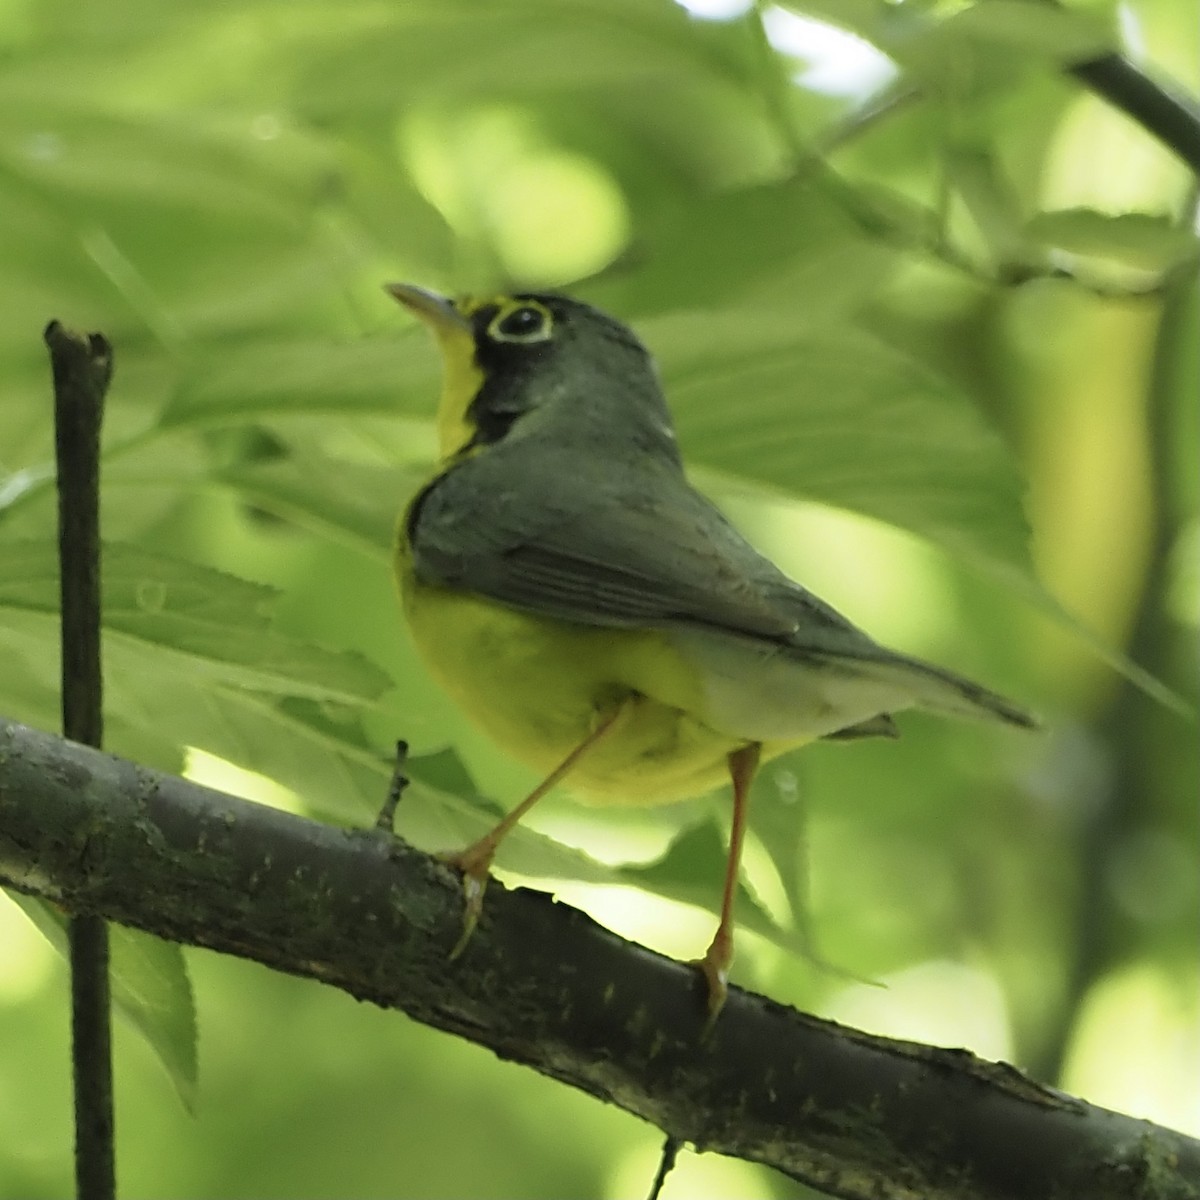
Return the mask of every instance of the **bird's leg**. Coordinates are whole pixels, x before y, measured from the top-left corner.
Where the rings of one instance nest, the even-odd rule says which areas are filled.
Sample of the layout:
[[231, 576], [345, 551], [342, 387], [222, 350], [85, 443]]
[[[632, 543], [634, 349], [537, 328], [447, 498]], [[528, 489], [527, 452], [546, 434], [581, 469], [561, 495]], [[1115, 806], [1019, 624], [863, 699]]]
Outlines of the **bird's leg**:
[[728, 974], [733, 958], [734, 908], [751, 786], [760, 760], [761, 744], [753, 743], [728, 754], [728, 761], [733, 793], [733, 809], [730, 839], [719, 922], [712, 941], [703, 959], [696, 961], [708, 984], [708, 1012], [705, 1033], [711, 1029], [726, 1000]]
[[610, 732], [628, 706], [623, 703], [605, 717], [525, 798], [487, 833], [462, 851], [440, 855], [441, 860], [462, 871], [465, 902], [462, 933], [450, 956], [451, 960], [459, 956], [469, 941], [482, 911], [482, 902], [490, 868], [500, 843], [541, 798], [562, 780], [587, 753]]

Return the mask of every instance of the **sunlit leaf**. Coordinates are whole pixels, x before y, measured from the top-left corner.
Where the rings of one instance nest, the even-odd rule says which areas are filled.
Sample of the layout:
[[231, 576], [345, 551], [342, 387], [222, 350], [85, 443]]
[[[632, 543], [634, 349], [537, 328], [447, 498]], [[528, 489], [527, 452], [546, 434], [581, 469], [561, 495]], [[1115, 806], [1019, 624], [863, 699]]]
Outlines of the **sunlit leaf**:
[[1155, 281], [1171, 268], [1196, 258], [1200, 250], [1192, 233], [1167, 217], [1135, 212], [1111, 214], [1088, 209], [1071, 209], [1038, 213], [1027, 224], [1027, 233], [1050, 249], [1080, 258], [1106, 260], [1145, 274]]
[[[696, 906], [719, 914], [723, 881], [728, 852], [713, 822], [704, 822], [681, 831], [660, 860], [645, 866], [629, 866], [621, 869], [620, 876], [624, 881], [667, 899]], [[808, 950], [799, 932], [782, 929], [773, 921], [743, 880], [739, 886], [735, 904], [737, 927], [753, 932], [782, 947], [803, 954]]]

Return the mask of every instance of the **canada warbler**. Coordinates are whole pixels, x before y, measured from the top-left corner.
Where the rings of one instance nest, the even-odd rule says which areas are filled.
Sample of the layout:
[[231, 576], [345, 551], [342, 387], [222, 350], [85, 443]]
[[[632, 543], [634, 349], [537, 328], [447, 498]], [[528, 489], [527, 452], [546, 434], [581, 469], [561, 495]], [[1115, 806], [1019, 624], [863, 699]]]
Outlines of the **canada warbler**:
[[719, 923], [701, 966], [708, 982], [710, 1018], [720, 1011], [733, 952], [733, 906], [750, 787], [758, 762], [815, 739], [896, 734], [890, 713], [913, 707], [1031, 727], [1032, 717], [1002, 697], [939, 667], [887, 650], [756, 552], [686, 479], [668, 409], [648, 352], [629, 328], [582, 302], [543, 293], [452, 300], [400, 283], [388, 291], [432, 329], [443, 353], [444, 381], [437, 419], [441, 459], [436, 475], [414, 498], [399, 524], [396, 565], [405, 615], [430, 671], [455, 701], [505, 749], [546, 775], [542, 783], [482, 839], [448, 859], [464, 872], [467, 904], [461, 948], [478, 918], [489, 867], [501, 840], [547, 790], [568, 775], [571, 787], [602, 804], [649, 804], [701, 793], [728, 777], [733, 789], [732, 831]]

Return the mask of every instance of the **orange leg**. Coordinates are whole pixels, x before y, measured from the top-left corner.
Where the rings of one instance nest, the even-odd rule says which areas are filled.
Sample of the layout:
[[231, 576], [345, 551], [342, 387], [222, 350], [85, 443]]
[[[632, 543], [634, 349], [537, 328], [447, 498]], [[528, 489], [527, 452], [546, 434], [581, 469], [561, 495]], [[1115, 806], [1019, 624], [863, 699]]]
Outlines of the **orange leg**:
[[442, 860], [463, 872], [465, 904], [462, 934], [450, 954], [451, 959], [457, 958], [465, 948], [478, 922], [482, 909], [483, 896], [493, 859], [502, 840], [547, 792], [559, 783], [573, 768], [614, 726], [627, 707], [624, 703], [603, 719], [600, 723], [543, 781], [485, 835], [462, 851], [440, 855]]
[[733, 809], [730, 839], [719, 922], [712, 941], [703, 959], [696, 961], [707, 981], [709, 993], [706, 1032], [711, 1029], [726, 1000], [728, 975], [733, 958], [734, 905], [747, 818], [751, 786], [760, 760], [761, 744], [753, 743], [730, 753], [728, 758], [733, 794]]

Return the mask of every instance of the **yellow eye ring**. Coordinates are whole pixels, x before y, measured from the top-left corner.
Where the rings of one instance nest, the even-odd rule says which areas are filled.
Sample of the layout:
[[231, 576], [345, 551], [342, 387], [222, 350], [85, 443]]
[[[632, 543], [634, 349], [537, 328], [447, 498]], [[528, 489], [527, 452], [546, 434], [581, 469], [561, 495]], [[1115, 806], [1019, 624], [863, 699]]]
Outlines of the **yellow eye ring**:
[[553, 316], [543, 305], [533, 301], [524, 301], [507, 308], [496, 315], [487, 328], [487, 336], [493, 341], [509, 343], [530, 344], [551, 339], [553, 329]]

